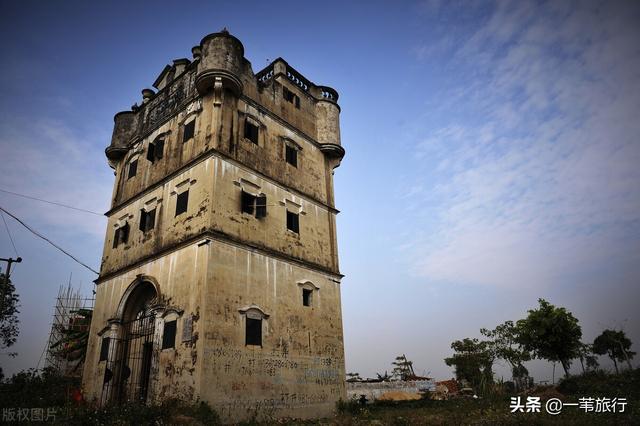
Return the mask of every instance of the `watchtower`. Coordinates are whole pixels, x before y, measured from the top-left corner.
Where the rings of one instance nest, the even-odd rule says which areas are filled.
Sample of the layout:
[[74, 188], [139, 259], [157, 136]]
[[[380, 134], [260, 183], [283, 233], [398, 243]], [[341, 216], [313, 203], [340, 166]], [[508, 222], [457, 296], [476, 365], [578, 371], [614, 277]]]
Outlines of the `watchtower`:
[[280, 58], [255, 74], [239, 40], [226, 31], [207, 35], [192, 51], [193, 59], [177, 59], [163, 69], [151, 88], [142, 90], [142, 103], [115, 115], [112, 140], [105, 154], [116, 175], [108, 224], [83, 379], [84, 395], [107, 404], [128, 401], [155, 402], [174, 397], [205, 400], [226, 419], [240, 419], [255, 411], [277, 416], [310, 417], [329, 414], [344, 394], [344, 362], [340, 288], [332, 173], [346, 153], [340, 144], [338, 92], [331, 88], [314, 84]]

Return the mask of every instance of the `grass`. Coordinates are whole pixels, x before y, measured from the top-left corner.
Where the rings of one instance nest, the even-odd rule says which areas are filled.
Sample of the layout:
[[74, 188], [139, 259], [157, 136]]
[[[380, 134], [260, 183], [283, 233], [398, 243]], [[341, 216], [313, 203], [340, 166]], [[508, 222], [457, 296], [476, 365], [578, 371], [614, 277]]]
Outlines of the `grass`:
[[[543, 405], [540, 413], [510, 413], [510, 395], [505, 394], [479, 399], [459, 398], [446, 401], [424, 400], [400, 402], [388, 401], [362, 406], [354, 402], [342, 402], [337, 405], [337, 413], [334, 417], [314, 420], [276, 420], [268, 422], [246, 421], [242, 425], [284, 424], [289, 425], [335, 425], [339, 426], [362, 425], [412, 425], [435, 424], [458, 425], [529, 425], [640, 424], [640, 369], [616, 375], [601, 372], [589, 373], [564, 380], [556, 387], [548, 386], [535, 388], [528, 394], [540, 397], [542, 401], [552, 397], [561, 398], [565, 403], [577, 402], [580, 397], [623, 397], [628, 399], [625, 413], [586, 413], [578, 407], [565, 407], [557, 417], [546, 413]], [[187, 403], [175, 400], [152, 406], [134, 404], [108, 407], [99, 409], [88, 404], [78, 404], [69, 398], [69, 390], [75, 383], [48, 374], [24, 373], [0, 386], [0, 407], [56, 407], [57, 412], [54, 424], [67, 425], [209, 425], [220, 424], [216, 413], [205, 403]], [[527, 395], [521, 395], [524, 403]]]

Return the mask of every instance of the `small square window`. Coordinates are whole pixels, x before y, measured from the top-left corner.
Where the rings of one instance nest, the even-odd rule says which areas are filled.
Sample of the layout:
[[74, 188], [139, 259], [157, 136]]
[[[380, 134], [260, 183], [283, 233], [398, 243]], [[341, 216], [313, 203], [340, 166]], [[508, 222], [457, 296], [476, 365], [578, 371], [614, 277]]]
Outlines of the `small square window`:
[[299, 215], [296, 213], [291, 212], [287, 210], [286, 214], [287, 228], [287, 229], [296, 233], [299, 233]]
[[187, 211], [189, 190], [187, 190], [177, 195], [176, 202], [176, 209], [175, 216], [177, 216]]
[[99, 361], [106, 361], [108, 358], [110, 339], [109, 337], [104, 337], [101, 342], [101, 346], [100, 355]]
[[283, 96], [286, 101], [295, 105], [295, 106], [298, 110], [300, 107], [300, 98], [286, 87], [283, 86]]
[[256, 198], [256, 210], [255, 217], [258, 218], [262, 218], [266, 217], [267, 213], [267, 199], [266, 195], [262, 194], [257, 197]]
[[307, 289], [303, 289], [302, 293], [303, 299], [303, 306], [307, 306], [308, 307], [312, 306], [312, 300], [313, 290]]
[[242, 213], [246, 213], [251, 215], [255, 215], [256, 218], [261, 218], [266, 217], [267, 211], [267, 199], [266, 195], [262, 194], [256, 196], [252, 194], [242, 191], [241, 194], [241, 209]]
[[295, 167], [297, 167], [297, 160], [298, 150], [292, 146], [286, 145], [285, 150], [285, 158], [287, 163]]
[[244, 132], [244, 137], [249, 140], [255, 144], [258, 144], [259, 129], [258, 126], [250, 122], [249, 120], [245, 119]]
[[246, 213], [252, 215], [254, 214], [254, 210], [255, 206], [256, 196], [255, 196], [244, 191], [242, 191], [241, 194], [241, 209], [242, 213]]
[[155, 220], [156, 208], [148, 212], [143, 209], [141, 210], [141, 214], [139, 228], [141, 231], [146, 232], [154, 228], [155, 224]]
[[147, 160], [153, 163], [156, 160], [163, 159], [164, 137], [160, 136], [153, 142], [149, 143], [147, 154]]
[[128, 242], [129, 230], [130, 228], [128, 222], [125, 222], [125, 224], [115, 230], [114, 238], [113, 243], [113, 248], [116, 248], [119, 244]]
[[183, 143], [194, 137], [195, 127], [195, 120], [196, 119], [192, 120], [188, 123], [184, 125], [183, 139]]
[[177, 322], [178, 321], [175, 320], [171, 321], [165, 322], [164, 327], [162, 345], [162, 349], [167, 349], [175, 347], [175, 340], [176, 334]]
[[136, 176], [137, 171], [138, 159], [134, 160], [129, 163], [127, 179], [131, 179], [132, 177]]
[[262, 319], [256, 319], [250, 318], [246, 317], [246, 334], [245, 345], [251, 345], [262, 346]]

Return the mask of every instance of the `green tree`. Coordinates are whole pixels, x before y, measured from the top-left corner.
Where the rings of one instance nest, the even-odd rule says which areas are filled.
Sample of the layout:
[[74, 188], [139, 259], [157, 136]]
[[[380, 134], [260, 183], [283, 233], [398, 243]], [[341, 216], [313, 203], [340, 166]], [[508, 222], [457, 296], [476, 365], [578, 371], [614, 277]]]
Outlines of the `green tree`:
[[407, 380], [415, 376], [413, 368], [413, 362], [407, 359], [406, 355], [402, 354], [404, 355], [397, 356], [396, 359], [392, 364], [395, 368], [392, 371], [392, 376], [398, 377], [402, 380]]
[[539, 299], [539, 309], [528, 310], [528, 316], [524, 319], [517, 321], [517, 342], [522, 345], [523, 349], [530, 352], [539, 358], [545, 359], [553, 362], [557, 361], [561, 363], [566, 377], [568, 377], [571, 360], [577, 358], [580, 354], [582, 331], [577, 319], [568, 311], [564, 308], [555, 306], [543, 299]]
[[446, 365], [454, 367], [457, 380], [465, 380], [482, 393], [487, 389], [489, 384], [493, 383], [493, 375], [492, 368], [495, 357], [494, 352], [489, 342], [476, 339], [464, 338], [463, 340], [459, 340], [452, 342], [451, 347], [454, 351], [453, 356], [444, 359]]
[[483, 327], [479, 332], [490, 339], [490, 344], [493, 348], [496, 359], [501, 359], [509, 363], [511, 367], [513, 377], [516, 378], [528, 376], [528, 371], [523, 363], [531, 359], [530, 353], [519, 344], [517, 340], [518, 334], [518, 330], [513, 321], [507, 321], [499, 325], [491, 331]]
[[630, 369], [632, 369], [630, 360], [635, 354], [635, 352], [630, 351], [631, 342], [622, 330], [618, 331], [609, 329], [605, 329], [594, 341], [593, 346], [594, 353], [601, 355], [607, 354], [613, 361], [616, 373], [619, 373], [618, 366], [618, 361], [626, 361]]
[[0, 348], [5, 349], [13, 345], [16, 341], [19, 331], [18, 327], [19, 321], [18, 316], [19, 298], [15, 291], [15, 288], [11, 281], [4, 273], [0, 273]]
[[[594, 354], [592, 345], [588, 344], [581, 343], [581, 346], [579, 352], [579, 358], [582, 368], [583, 374], [587, 371], [598, 369], [597, 368], [599, 365], [597, 358]], [[585, 369], [585, 362], [586, 364], [586, 371]]]

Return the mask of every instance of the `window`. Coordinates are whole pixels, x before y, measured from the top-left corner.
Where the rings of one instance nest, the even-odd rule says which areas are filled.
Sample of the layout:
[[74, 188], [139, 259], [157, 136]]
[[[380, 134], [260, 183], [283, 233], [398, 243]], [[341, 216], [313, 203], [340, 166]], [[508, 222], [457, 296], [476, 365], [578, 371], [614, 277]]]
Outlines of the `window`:
[[255, 196], [244, 191], [242, 191], [241, 196], [241, 209], [242, 213], [245, 213], [253, 215], [254, 213], [254, 208], [255, 204], [256, 196]]
[[285, 149], [285, 158], [287, 163], [295, 167], [297, 167], [297, 157], [298, 151], [296, 148], [286, 144]]
[[159, 136], [154, 142], [149, 143], [147, 154], [147, 159], [152, 162], [163, 158], [164, 138], [163, 136]]
[[241, 196], [241, 209], [242, 213], [246, 213], [251, 215], [255, 215], [256, 218], [261, 218], [266, 217], [267, 199], [266, 195], [262, 194], [257, 196], [251, 194], [244, 191], [242, 191]]
[[308, 307], [312, 306], [312, 300], [313, 290], [309, 289], [302, 289], [302, 293], [303, 305]]
[[113, 242], [113, 248], [115, 248], [121, 243], [125, 243], [128, 241], [129, 231], [130, 228], [128, 223], [127, 222], [122, 226], [118, 227], [115, 231]]
[[244, 132], [244, 136], [247, 140], [248, 139], [254, 143], [254, 144], [258, 144], [258, 138], [259, 130], [258, 126], [250, 122], [249, 120], [245, 119]]
[[300, 107], [300, 99], [295, 93], [291, 92], [288, 88], [283, 86], [283, 96], [286, 101], [295, 105], [295, 107], [299, 109]]
[[257, 218], [261, 218], [266, 217], [267, 207], [267, 200], [266, 195], [259, 195], [256, 199], [256, 212], [255, 217]]
[[183, 142], [185, 142], [194, 137], [195, 127], [195, 120], [196, 119], [192, 120], [188, 123], [184, 125], [183, 138]]
[[142, 208], [141, 213], [139, 229], [145, 233], [150, 230], [154, 228], [155, 224], [156, 208], [148, 212], [143, 209]]
[[262, 346], [262, 320], [246, 317], [246, 334], [245, 345], [253, 345]]
[[129, 164], [127, 179], [130, 179], [136, 175], [137, 171], [138, 160], [137, 159], [132, 161]]
[[176, 204], [176, 209], [175, 216], [177, 216], [187, 211], [188, 201], [189, 190], [187, 190], [177, 195]]
[[299, 215], [296, 213], [291, 212], [287, 210], [286, 213], [287, 229], [296, 233], [299, 233]]
[[165, 322], [164, 327], [162, 343], [162, 349], [167, 349], [175, 347], [175, 340], [176, 334], [177, 322], [178, 321], [175, 320], [171, 321]]
[[99, 361], [105, 361], [108, 359], [108, 355], [110, 342], [110, 338], [108, 337], [104, 337], [101, 342], [101, 346], [100, 355]]

